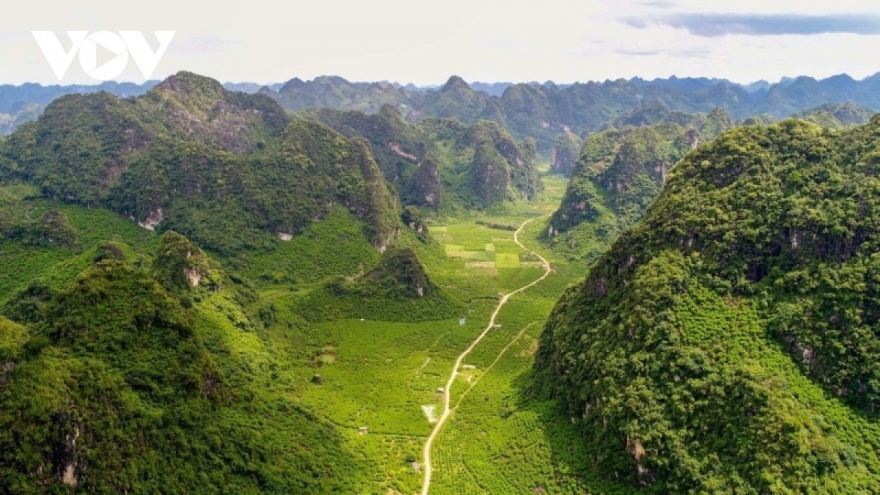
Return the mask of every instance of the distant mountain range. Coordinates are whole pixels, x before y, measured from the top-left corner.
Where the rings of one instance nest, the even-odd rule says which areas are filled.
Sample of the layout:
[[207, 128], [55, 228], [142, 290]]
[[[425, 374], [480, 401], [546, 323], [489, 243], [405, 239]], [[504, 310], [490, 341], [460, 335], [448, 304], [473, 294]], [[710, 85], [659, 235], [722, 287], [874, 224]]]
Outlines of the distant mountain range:
[[852, 102], [872, 110], [880, 108], [880, 74], [858, 81], [844, 74], [819, 81], [809, 77], [800, 77], [771, 84], [765, 81], [744, 85], [725, 80], [704, 78], [634, 79], [583, 83], [561, 86], [550, 81], [543, 83], [526, 83], [506, 85], [469, 84], [459, 77], [453, 76], [440, 88], [416, 91], [388, 83], [353, 83], [339, 77], [320, 77], [310, 81], [293, 79], [278, 90], [263, 88], [261, 92], [275, 99], [288, 110], [300, 111], [314, 106], [374, 113], [384, 104], [392, 105], [411, 122], [433, 117], [456, 118], [468, 124], [482, 119], [498, 122], [517, 138], [531, 137], [536, 139], [540, 153], [549, 154], [557, 134], [568, 132], [581, 133], [599, 130], [603, 125], [640, 105], [656, 102], [672, 111], [709, 112], [716, 108], [724, 108], [736, 121], [763, 114], [778, 119], [822, 105]]
[[[376, 113], [384, 105], [391, 105], [409, 121], [414, 122], [427, 118], [457, 118], [465, 124], [487, 119], [499, 123], [518, 139], [532, 137], [537, 141], [539, 153], [549, 155], [556, 137], [565, 131], [581, 134], [598, 130], [606, 124], [640, 105], [657, 102], [672, 111], [705, 112], [721, 107], [738, 121], [763, 114], [779, 119], [822, 105], [852, 102], [871, 110], [880, 109], [880, 73], [859, 81], [845, 74], [819, 80], [809, 77], [786, 78], [775, 84], [764, 81], [743, 85], [726, 80], [705, 78], [623, 79], [562, 85], [549, 81], [542, 83], [469, 83], [454, 75], [442, 86], [432, 88], [386, 82], [351, 82], [339, 76], [323, 76], [307, 81], [295, 78], [285, 83], [268, 86], [245, 82], [224, 84], [227, 89], [249, 93], [262, 93], [278, 101], [285, 109], [296, 112], [311, 108], [328, 108]], [[96, 86], [44, 86], [33, 84], [18, 86], [0, 86], [0, 133], [7, 134], [23, 122], [33, 120], [49, 102], [65, 94], [107, 91], [119, 97], [140, 96], [157, 83], [148, 82], [142, 85], [127, 83], [106, 83]]]

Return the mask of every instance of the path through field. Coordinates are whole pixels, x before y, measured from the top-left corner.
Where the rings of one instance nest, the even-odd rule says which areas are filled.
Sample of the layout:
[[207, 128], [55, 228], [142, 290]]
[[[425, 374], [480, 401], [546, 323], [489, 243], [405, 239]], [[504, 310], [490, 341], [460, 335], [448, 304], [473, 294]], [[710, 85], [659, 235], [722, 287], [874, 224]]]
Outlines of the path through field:
[[538, 257], [541, 261], [545, 270], [543, 275], [529, 284], [519, 288], [507, 294], [502, 296], [492, 315], [488, 324], [485, 329], [471, 344], [464, 352], [459, 355], [454, 364], [449, 378], [443, 390], [443, 411], [429, 437], [424, 447], [423, 456], [424, 479], [421, 494], [428, 495], [430, 488], [432, 473], [432, 465], [431, 452], [433, 444], [454, 408], [450, 408], [450, 394], [454, 381], [465, 358], [483, 339], [495, 325], [495, 321], [501, 309], [508, 301], [510, 297], [527, 289], [539, 283], [550, 275], [551, 271], [549, 262], [539, 254], [526, 248], [519, 240], [518, 236], [525, 226], [536, 219], [531, 219], [524, 222], [514, 234], [514, 243]]

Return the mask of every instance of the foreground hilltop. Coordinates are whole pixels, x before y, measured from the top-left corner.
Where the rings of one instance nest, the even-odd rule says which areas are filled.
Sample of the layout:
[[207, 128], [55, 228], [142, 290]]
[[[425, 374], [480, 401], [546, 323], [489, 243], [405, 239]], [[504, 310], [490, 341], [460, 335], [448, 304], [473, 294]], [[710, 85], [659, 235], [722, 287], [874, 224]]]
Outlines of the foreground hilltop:
[[[366, 465], [343, 447], [345, 441], [336, 428], [319, 420], [285, 393], [271, 390], [279, 380], [265, 369], [267, 361], [278, 367], [267, 343], [257, 337], [272, 322], [243, 304], [254, 298], [253, 289], [236, 277], [224, 272], [190, 240], [171, 231], [160, 238], [144, 231], [124, 234], [131, 243], [102, 241], [81, 251], [31, 247], [1, 239], [5, 263], [17, 249], [26, 249], [29, 256], [45, 260], [47, 251], [65, 260], [8, 300], [9, 292], [0, 292], [0, 453], [0, 493], [223, 493], [325, 493], [358, 491], [352, 481]], [[125, 233], [125, 222], [108, 214], [75, 223], [82, 234], [97, 223]]]
[[640, 224], [624, 234], [590, 271], [585, 281], [567, 290], [546, 324], [535, 366], [545, 392], [565, 402], [572, 420], [579, 424], [594, 464], [607, 477], [668, 492], [723, 493], [869, 492], [878, 486], [880, 431], [876, 421], [880, 403], [877, 387], [880, 364], [880, 292], [878, 288], [880, 232], [880, 173], [875, 165], [880, 135], [880, 118], [874, 117], [869, 124], [846, 131], [825, 130], [811, 123], [791, 120], [772, 126], [748, 126], [734, 129], [688, 155], [671, 171], [662, 193]]

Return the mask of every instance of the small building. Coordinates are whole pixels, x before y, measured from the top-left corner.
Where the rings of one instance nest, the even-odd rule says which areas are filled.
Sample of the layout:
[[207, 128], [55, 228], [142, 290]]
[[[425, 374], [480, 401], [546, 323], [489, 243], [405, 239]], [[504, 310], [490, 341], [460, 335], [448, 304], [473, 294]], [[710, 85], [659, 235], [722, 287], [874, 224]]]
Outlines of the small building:
[[362, 435], [366, 435], [368, 432], [368, 427], [364, 426], [360, 427], [359, 426], [358, 433]]

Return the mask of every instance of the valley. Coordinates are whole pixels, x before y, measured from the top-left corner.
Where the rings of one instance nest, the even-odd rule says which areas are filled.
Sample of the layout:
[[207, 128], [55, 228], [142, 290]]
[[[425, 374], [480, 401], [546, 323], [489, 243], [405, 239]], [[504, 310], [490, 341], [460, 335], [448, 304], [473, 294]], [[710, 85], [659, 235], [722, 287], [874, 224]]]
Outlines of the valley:
[[[64, 95], [0, 142], [0, 493], [319, 493], [398, 494], [869, 493], [880, 481], [878, 406], [880, 402], [880, 266], [878, 225], [880, 117], [852, 103], [824, 105], [780, 122], [760, 114], [737, 120], [723, 108], [672, 109], [660, 100], [617, 108], [585, 133], [546, 133], [542, 144], [519, 128], [472, 115], [462, 123], [453, 112], [459, 105], [482, 112], [494, 99], [478, 98], [460, 77], [422, 98], [437, 109], [413, 120], [378, 96], [356, 96], [374, 113], [326, 108], [286, 111], [273, 94], [233, 92], [208, 77], [182, 71], [128, 99], [103, 92]], [[520, 95], [545, 92], [525, 85], [507, 90]]]
[[[481, 444], [463, 448], [458, 437], [462, 428], [477, 428], [487, 436], [484, 421], [507, 422], [501, 409], [486, 417], [483, 388], [506, 391], [488, 404], [534, 420], [531, 401], [520, 404], [519, 382], [530, 375], [535, 343], [553, 302], [577, 275], [577, 269], [542, 252], [537, 239], [564, 192], [565, 179], [543, 167], [540, 175], [545, 187], [536, 200], [495, 206], [492, 211], [428, 218], [428, 228], [435, 241], [425, 244], [406, 234], [401, 241], [415, 250], [433, 284], [452, 295], [454, 312], [440, 320], [396, 313], [391, 303], [375, 313], [339, 318], [337, 313], [302, 312], [302, 301], [312, 301], [339, 272], [363, 277], [365, 263], [377, 256], [365, 239], [361, 250], [349, 240], [340, 251], [339, 237], [360, 236], [358, 224], [341, 210], [289, 242], [279, 242], [275, 251], [250, 256], [243, 268], [256, 283], [254, 296], [244, 300], [226, 290], [190, 296], [206, 350], [220, 358], [225, 384], [245, 389], [257, 403], [288, 404], [334, 432], [336, 448], [355, 456], [341, 485], [356, 493], [415, 493], [430, 488], [430, 493], [475, 493], [486, 489], [486, 478], [511, 479], [511, 472], [481, 470], [481, 480], [459, 476], [486, 455]], [[101, 239], [113, 239], [135, 263], [147, 264], [162, 237], [106, 210], [93, 210], [34, 198], [35, 190], [20, 187], [3, 189], [23, 202], [33, 215], [54, 208], [66, 215], [85, 253], [74, 257], [58, 247], [28, 248], [6, 240], [0, 252], [5, 267], [19, 266], [0, 281], [8, 313], [18, 292], [28, 288], [19, 280], [39, 280], [53, 290], [61, 290], [86, 267]], [[556, 487], [559, 479], [574, 479], [554, 442], [530, 442], [529, 451], [547, 460], [542, 475], [529, 470], [517, 473], [515, 484]], [[268, 427], [284, 437], [284, 421], [263, 409], [257, 432]], [[534, 437], [541, 429], [514, 432]], [[434, 453], [429, 465], [423, 457], [427, 448]], [[566, 425], [558, 419], [539, 428]], [[104, 217], [104, 224], [91, 224], [96, 215]], [[515, 436], [508, 440], [515, 449], [521, 442]], [[433, 422], [424, 408], [433, 407]], [[305, 321], [300, 314], [314, 315]]]
[[[369, 318], [321, 322], [296, 333], [273, 327], [268, 330], [271, 348], [282, 348], [284, 342], [297, 342], [308, 351], [292, 349], [288, 360], [295, 363], [290, 393], [306, 408], [341, 429], [349, 448], [374, 460], [375, 471], [366, 474], [362, 491], [370, 493], [376, 488], [397, 493], [432, 493], [479, 493], [490, 488], [485, 479], [510, 479], [513, 473], [505, 471], [489, 472], [482, 463], [484, 444], [461, 445], [460, 428], [476, 428], [484, 437], [497, 427], [506, 430], [507, 423], [500, 409], [487, 418], [486, 411], [470, 412], [471, 403], [483, 403], [487, 384], [496, 390], [504, 382], [505, 394], [493, 397], [490, 405], [529, 416], [531, 404], [520, 406], [519, 382], [530, 375], [535, 343], [553, 302], [577, 276], [575, 267], [543, 258], [547, 253], [530, 257], [549, 215], [558, 205], [565, 186], [564, 178], [550, 173], [545, 165], [542, 173], [545, 189], [534, 202], [498, 207], [495, 212], [429, 219], [429, 230], [439, 245], [417, 247], [430, 279], [465, 303], [460, 313], [447, 320], [406, 322]], [[542, 475], [529, 470], [515, 473], [515, 485], [579, 488], [564, 461], [557, 461], [559, 445], [543, 440], [529, 446], [529, 454], [539, 453], [546, 462]], [[278, 307], [279, 322], [284, 320], [289, 302], [309, 289], [293, 293], [282, 287], [265, 288], [263, 298]], [[481, 466], [481, 480], [464, 477], [473, 462]], [[537, 435], [540, 430], [518, 431], [509, 441], [511, 448], [521, 448], [515, 435]], [[489, 228], [486, 224], [521, 227], [516, 231]], [[434, 422], [425, 414], [424, 407], [433, 407]], [[564, 426], [561, 416], [546, 427]], [[488, 429], [485, 421], [500, 422]]]

